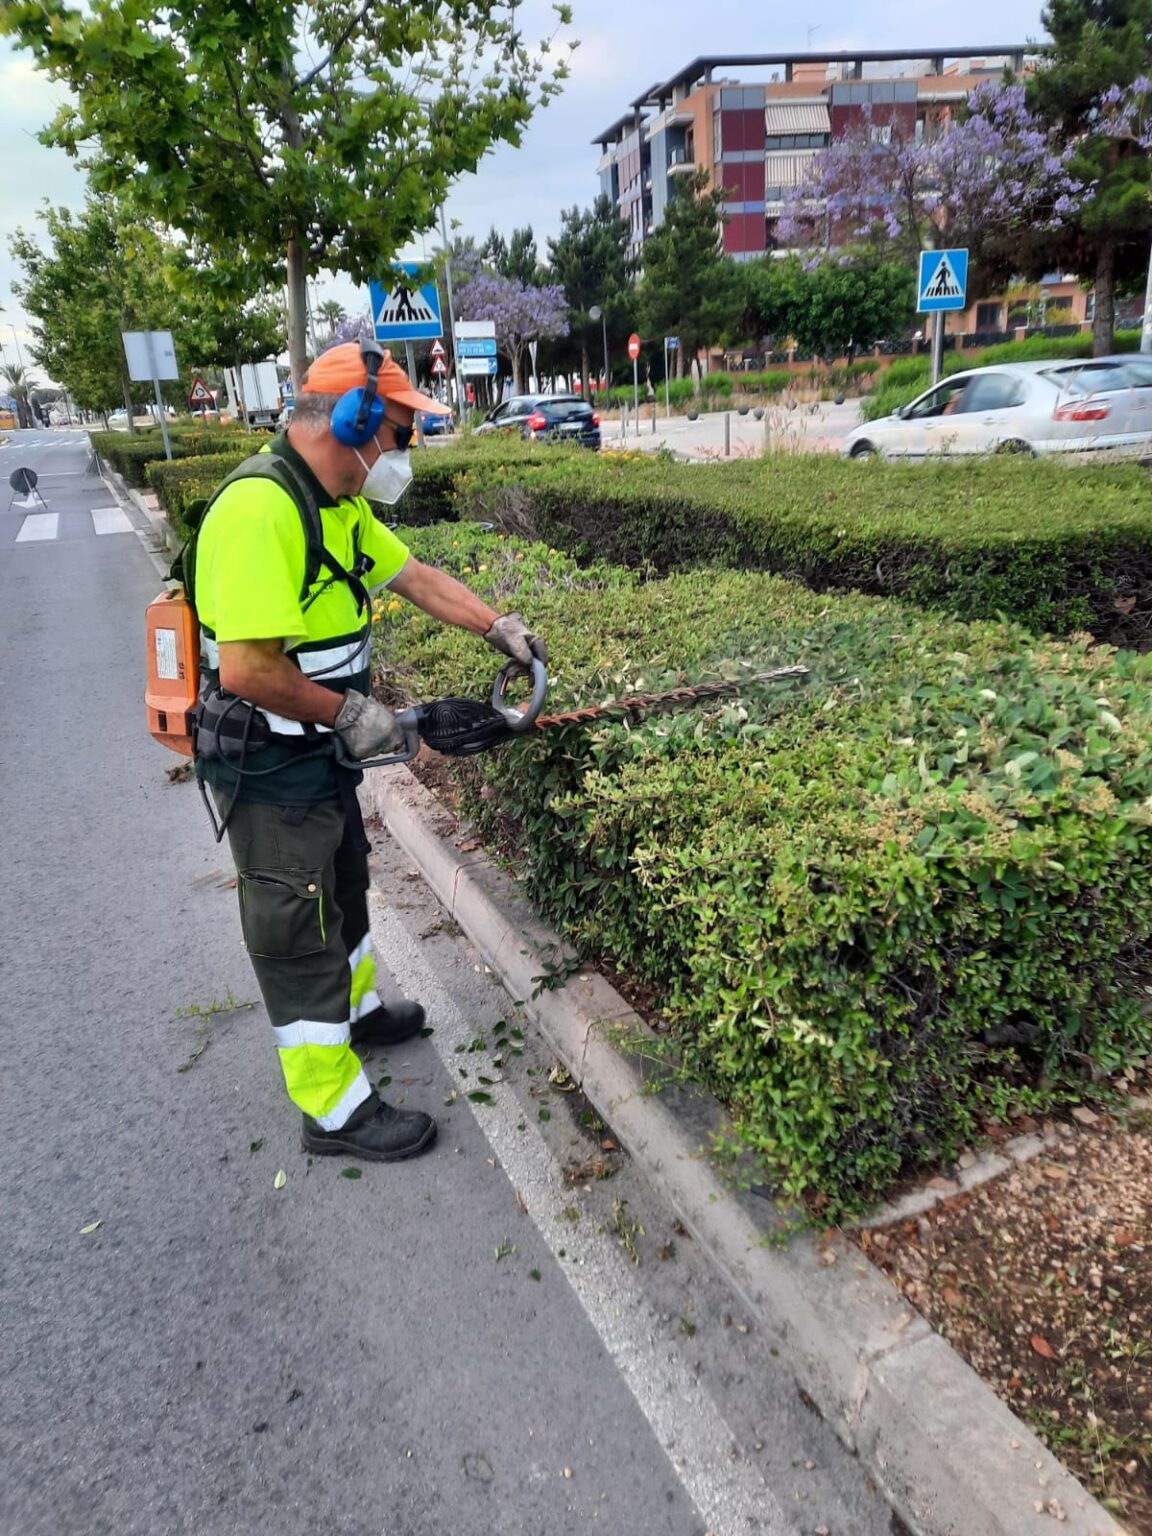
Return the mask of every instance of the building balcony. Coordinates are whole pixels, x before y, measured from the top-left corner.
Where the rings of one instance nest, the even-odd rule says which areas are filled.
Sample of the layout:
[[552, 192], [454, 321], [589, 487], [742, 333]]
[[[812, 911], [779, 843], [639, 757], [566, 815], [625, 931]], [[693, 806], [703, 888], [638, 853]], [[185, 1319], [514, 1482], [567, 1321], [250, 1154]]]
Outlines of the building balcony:
[[669, 176], [694, 173], [697, 167], [695, 159], [689, 157], [685, 150], [675, 150], [670, 157], [667, 172]]

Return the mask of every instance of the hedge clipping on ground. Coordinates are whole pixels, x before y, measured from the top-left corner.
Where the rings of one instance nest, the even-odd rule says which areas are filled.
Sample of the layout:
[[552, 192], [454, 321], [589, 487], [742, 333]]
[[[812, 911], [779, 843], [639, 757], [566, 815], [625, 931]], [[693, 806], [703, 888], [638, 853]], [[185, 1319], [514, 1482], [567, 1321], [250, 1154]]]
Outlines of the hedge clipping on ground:
[[[861, 597], [826, 599], [763, 574], [694, 572], [655, 582], [508, 539], [450, 528], [412, 534], [418, 556], [453, 570], [499, 606], [517, 606], [552, 641], [555, 708], [794, 661], [812, 667], [809, 687], [742, 693], [700, 709], [556, 729], [456, 768], [480, 826], [510, 853], [536, 904], [589, 957], [606, 955], [652, 992], [683, 1066], [730, 1104], [744, 1145], [760, 1152], [784, 1188], [842, 1212], [875, 1197], [902, 1172], [953, 1154], [982, 1116], [1075, 1100], [1152, 1040], [1123, 963], [1152, 925], [1152, 658], [1037, 640], [1008, 625], [964, 624]], [[387, 695], [485, 694], [492, 660], [473, 638], [440, 626], [395, 598], [379, 604], [378, 654]]]

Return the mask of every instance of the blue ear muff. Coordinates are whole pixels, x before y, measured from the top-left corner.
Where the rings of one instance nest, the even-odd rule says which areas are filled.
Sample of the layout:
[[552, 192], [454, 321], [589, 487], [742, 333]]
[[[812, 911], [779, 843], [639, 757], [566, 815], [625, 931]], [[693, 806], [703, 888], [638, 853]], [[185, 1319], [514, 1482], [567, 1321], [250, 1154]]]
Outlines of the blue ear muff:
[[383, 359], [383, 350], [376, 341], [361, 338], [361, 354], [367, 369], [367, 382], [365, 386], [350, 390], [341, 396], [333, 410], [329, 427], [337, 441], [348, 447], [359, 447], [369, 442], [378, 430], [384, 419], [384, 404], [377, 394], [377, 374]]

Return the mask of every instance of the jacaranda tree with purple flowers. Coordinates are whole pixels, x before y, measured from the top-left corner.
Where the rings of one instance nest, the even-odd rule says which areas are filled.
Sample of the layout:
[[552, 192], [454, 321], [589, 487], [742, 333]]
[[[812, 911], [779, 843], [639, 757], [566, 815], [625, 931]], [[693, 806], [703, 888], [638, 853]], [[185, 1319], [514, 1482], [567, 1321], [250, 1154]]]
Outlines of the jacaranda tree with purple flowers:
[[1056, 145], [1054, 135], [1027, 106], [1024, 87], [988, 82], [972, 93], [963, 117], [917, 139], [895, 123], [882, 133], [867, 111], [853, 130], [814, 158], [806, 180], [792, 194], [778, 225], [779, 243], [824, 257], [830, 252], [901, 258], [912, 264], [921, 248], [934, 244], [967, 247], [977, 268], [988, 278], [1003, 278], [1018, 271], [1021, 246], [1058, 231], [1091, 193], [1071, 168], [1072, 149]]
[[530, 341], [566, 336], [569, 330], [568, 305], [563, 287], [555, 284], [538, 286], [480, 268], [470, 274], [456, 289], [455, 304], [458, 319], [469, 321], [494, 321], [498, 349], [507, 359], [512, 369], [514, 392], [522, 393], [526, 384], [525, 364]]

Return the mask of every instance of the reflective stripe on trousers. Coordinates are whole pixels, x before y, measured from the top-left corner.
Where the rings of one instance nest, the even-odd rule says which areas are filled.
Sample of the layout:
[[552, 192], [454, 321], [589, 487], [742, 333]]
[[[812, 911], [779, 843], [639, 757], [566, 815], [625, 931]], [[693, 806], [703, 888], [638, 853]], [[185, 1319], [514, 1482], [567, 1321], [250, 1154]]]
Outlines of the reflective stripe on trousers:
[[373, 1091], [350, 1044], [354, 976], [359, 1008], [366, 1013], [368, 997], [375, 997], [375, 978], [367, 920], [367, 844], [354, 798], [348, 812], [338, 799], [300, 808], [239, 801], [227, 832], [237, 870], [243, 935], [271, 1024], [287, 1091], [294, 1104], [326, 1130], [339, 1129]]

